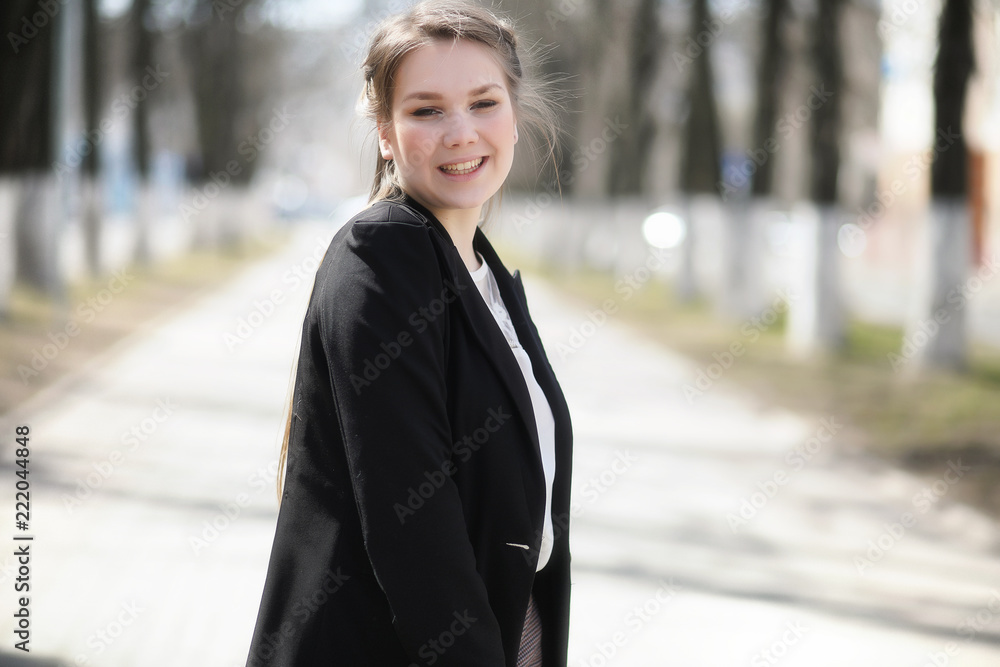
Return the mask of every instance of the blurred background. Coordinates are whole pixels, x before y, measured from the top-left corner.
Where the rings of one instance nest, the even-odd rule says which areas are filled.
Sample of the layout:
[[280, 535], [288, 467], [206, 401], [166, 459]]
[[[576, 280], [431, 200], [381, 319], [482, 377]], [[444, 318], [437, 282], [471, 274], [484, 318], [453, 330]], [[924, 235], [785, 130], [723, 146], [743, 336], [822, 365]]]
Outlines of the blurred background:
[[[509, 267], [526, 271], [532, 310], [574, 411], [577, 437], [574, 627], [570, 656], [573, 665], [767, 664], [994, 665], [1000, 658], [1000, 483], [1000, 93], [1000, 2], [989, 0], [497, 0], [489, 5], [514, 17], [537, 75], [550, 81], [562, 129], [556, 161], [523, 142], [501, 205], [486, 227]], [[371, 128], [357, 113], [361, 58], [374, 24], [413, 3], [395, 0], [4, 0], [0, 76], [0, 395], [5, 477], [14, 480], [14, 425], [29, 423], [38, 442], [32, 471], [39, 564], [34, 646], [53, 665], [242, 664], [256, 611], [275, 516], [274, 465], [289, 372], [313, 274], [335, 230], [365, 205], [374, 159]], [[0, 666], [28, 658], [10, 642], [0, 646]], [[10, 555], [0, 568], [7, 601], [15, 572]], [[14, 481], [3, 488], [13, 514]]]

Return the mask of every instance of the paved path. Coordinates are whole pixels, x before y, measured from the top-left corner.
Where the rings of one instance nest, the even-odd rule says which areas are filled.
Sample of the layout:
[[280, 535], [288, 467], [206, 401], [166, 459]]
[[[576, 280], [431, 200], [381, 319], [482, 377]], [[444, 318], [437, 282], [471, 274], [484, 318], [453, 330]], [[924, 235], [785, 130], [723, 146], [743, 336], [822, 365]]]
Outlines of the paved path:
[[[948, 491], [960, 482], [961, 463], [922, 480], [843, 451], [836, 415], [800, 416], [754, 404], [721, 382], [690, 404], [680, 389], [698, 370], [684, 359], [638, 338], [613, 318], [565, 356], [556, 352], [587, 320], [584, 312], [558, 301], [548, 286], [526, 279], [531, 308], [570, 401], [576, 436], [573, 621], [570, 654], [573, 667], [680, 665], [992, 666], [1000, 663], [1000, 532], [994, 522], [950, 500]], [[306, 229], [288, 250], [259, 264], [193, 306], [164, 316], [96, 361], [86, 374], [61, 383], [0, 422], [4, 445], [0, 487], [9, 521], [14, 510], [10, 439], [15, 422], [32, 426], [32, 649], [33, 665], [77, 664], [104, 667], [242, 666], [259, 599], [275, 519], [274, 466], [291, 361], [310, 283], [297, 278], [324, 249], [332, 230]], [[0, 665], [12, 665], [14, 559], [11, 546], [0, 551]]]

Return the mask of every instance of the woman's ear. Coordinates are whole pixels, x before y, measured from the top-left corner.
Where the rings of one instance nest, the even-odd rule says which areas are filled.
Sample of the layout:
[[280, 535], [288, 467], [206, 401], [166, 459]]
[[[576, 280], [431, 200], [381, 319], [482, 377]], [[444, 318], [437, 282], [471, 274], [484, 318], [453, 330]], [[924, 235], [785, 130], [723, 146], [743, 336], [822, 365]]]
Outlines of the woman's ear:
[[513, 132], [514, 140], [514, 144], [516, 144], [518, 140], [518, 137], [517, 124], [515, 120], [514, 125], [514, 134]]
[[377, 127], [379, 148], [382, 156], [386, 161], [392, 161], [394, 156], [391, 144], [389, 140], [390, 126], [386, 123], [378, 123]]

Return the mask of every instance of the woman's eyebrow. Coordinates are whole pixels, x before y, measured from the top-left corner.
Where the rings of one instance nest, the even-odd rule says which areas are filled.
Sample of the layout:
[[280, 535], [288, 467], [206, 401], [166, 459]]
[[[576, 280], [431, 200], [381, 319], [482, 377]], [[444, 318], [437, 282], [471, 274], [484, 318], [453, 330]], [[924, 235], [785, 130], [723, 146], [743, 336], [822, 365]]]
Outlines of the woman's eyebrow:
[[500, 84], [495, 82], [491, 82], [470, 91], [470, 96], [475, 96], [483, 94], [495, 88], [503, 88]]
[[[403, 103], [412, 99], [421, 100], [439, 100], [443, 97], [440, 93], [423, 91], [418, 91], [409, 94], [401, 100]], [[469, 92], [469, 97], [481, 95], [495, 88], [502, 88], [500, 84], [495, 82], [491, 82], [474, 89]]]

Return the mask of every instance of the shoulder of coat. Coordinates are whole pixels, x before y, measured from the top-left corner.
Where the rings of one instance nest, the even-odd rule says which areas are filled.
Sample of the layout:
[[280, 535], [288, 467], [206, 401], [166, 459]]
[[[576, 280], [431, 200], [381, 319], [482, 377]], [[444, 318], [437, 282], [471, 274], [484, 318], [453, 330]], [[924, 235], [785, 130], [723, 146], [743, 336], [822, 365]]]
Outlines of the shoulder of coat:
[[420, 212], [402, 202], [390, 200], [378, 200], [366, 209], [358, 213], [350, 222], [357, 224], [391, 223], [417, 227], [424, 227], [428, 219]]

